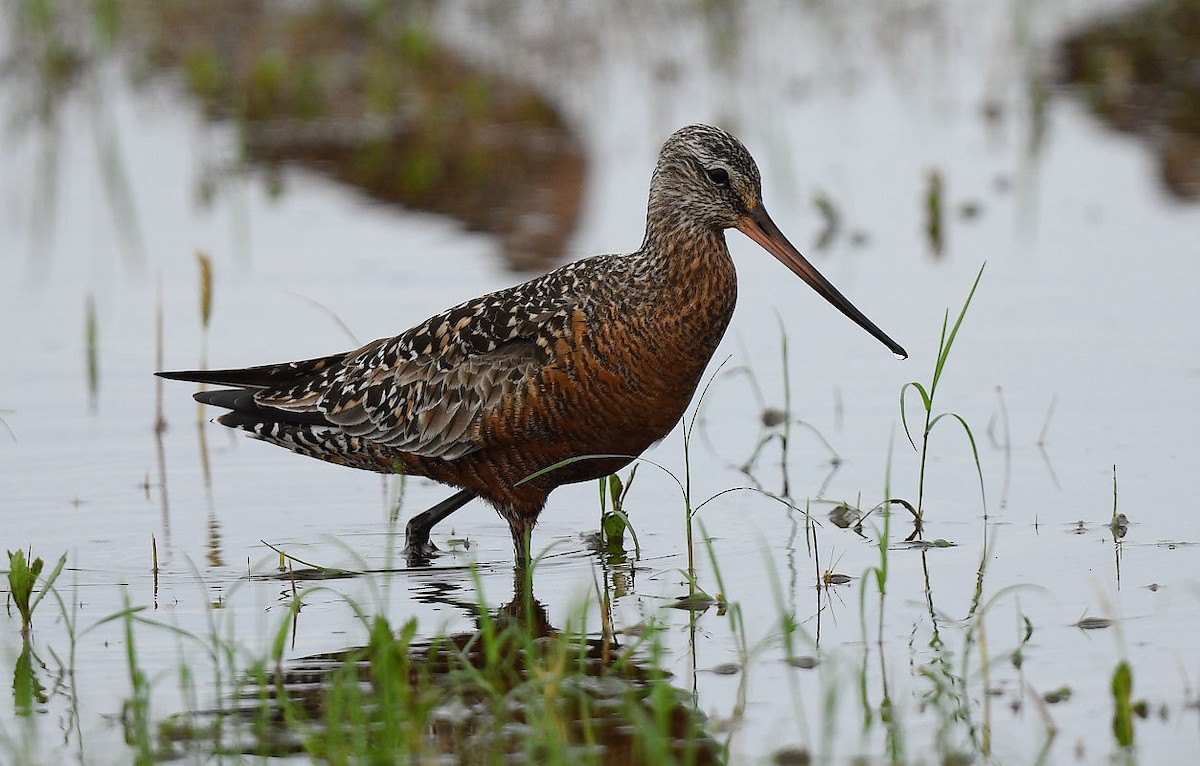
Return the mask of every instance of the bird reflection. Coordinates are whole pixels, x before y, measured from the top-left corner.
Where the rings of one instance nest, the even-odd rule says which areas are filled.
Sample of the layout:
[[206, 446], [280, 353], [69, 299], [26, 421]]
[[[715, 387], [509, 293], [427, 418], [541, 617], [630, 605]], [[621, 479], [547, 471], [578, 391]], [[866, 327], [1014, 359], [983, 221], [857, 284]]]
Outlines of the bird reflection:
[[[667, 674], [609, 636], [565, 633], [551, 624], [545, 606], [533, 595], [531, 578], [520, 569], [514, 574], [513, 599], [493, 610], [484, 610], [463, 584], [431, 579], [412, 589], [418, 601], [451, 607], [472, 619], [472, 629], [428, 638], [416, 635], [413, 621], [395, 631], [382, 616], [374, 618], [370, 643], [364, 646], [301, 658], [262, 678], [260, 684], [248, 684], [234, 706], [235, 715], [252, 724], [241, 729], [255, 741], [239, 743], [241, 749], [279, 754], [303, 752], [312, 728], [329, 734], [370, 737], [369, 748], [399, 748], [395, 758], [457, 763], [493, 763], [529, 755], [531, 746], [587, 750], [589, 761], [611, 764], [721, 763], [721, 748], [706, 729], [706, 720], [685, 692], [671, 685]], [[405, 728], [403, 737], [381, 733], [391, 725]], [[270, 725], [264, 727], [263, 699], [268, 699]], [[324, 742], [332, 749], [337, 747], [336, 735]], [[367, 730], [346, 734], [345, 726], [362, 728]]]

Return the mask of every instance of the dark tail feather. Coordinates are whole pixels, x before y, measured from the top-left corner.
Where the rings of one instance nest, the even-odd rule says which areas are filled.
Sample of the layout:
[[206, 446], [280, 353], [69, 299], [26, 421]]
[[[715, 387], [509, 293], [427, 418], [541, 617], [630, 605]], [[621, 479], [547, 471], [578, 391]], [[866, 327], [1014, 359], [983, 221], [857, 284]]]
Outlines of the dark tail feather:
[[239, 369], [167, 371], [156, 372], [157, 376], [168, 379], [218, 385], [235, 386], [257, 389], [288, 387], [305, 378], [312, 376], [345, 359], [346, 353], [321, 358], [278, 364], [266, 365]]
[[254, 389], [222, 389], [195, 393], [194, 397], [198, 402], [231, 410], [231, 412], [221, 416], [216, 421], [230, 427], [252, 430], [251, 426], [278, 423], [293, 425], [312, 425], [327, 426], [331, 424], [322, 412], [296, 412], [261, 406], [254, 399]]
[[347, 435], [331, 423], [320, 412], [292, 412], [259, 405], [254, 399], [254, 391], [250, 389], [225, 389], [197, 393], [194, 398], [202, 403], [230, 409], [214, 421], [224, 426], [247, 432], [253, 437], [315, 459], [380, 473], [392, 473], [398, 470], [396, 456], [387, 454], [387, 447], [368, 443]]

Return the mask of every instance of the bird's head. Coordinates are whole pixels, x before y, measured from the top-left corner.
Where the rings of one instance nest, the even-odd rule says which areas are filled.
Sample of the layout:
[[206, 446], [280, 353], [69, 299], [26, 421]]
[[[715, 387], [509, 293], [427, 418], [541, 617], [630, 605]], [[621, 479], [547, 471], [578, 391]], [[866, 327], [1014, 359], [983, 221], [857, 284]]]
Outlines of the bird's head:
[[713, 230], [736, 228], [742, 219], [761, 204], [761, 178], [755, 161], [740, 141], [725, 130], [705, 125], [692, 125], [680, 129], [670, 136], [661, 149], [651, 186], [651, 206], [665, 206], [661, 213], [688, 225]]
[[772, 254], [834, 306], [887, 346], [897, 357], [906, 358], [906, 351], [869, 320], [817, 271], [787, 239], [770, 218], [762, 201], [761, 178], [757, 165], [745, 146], [729, 132], [708, 125], [691, 125], [678, 130], [669, 137], [661, 149], [651, 184], [648, 216], [651, 222], [671, 222], [656, 234], [668, 237], [695, 230], [720, 231], [734, 227]]

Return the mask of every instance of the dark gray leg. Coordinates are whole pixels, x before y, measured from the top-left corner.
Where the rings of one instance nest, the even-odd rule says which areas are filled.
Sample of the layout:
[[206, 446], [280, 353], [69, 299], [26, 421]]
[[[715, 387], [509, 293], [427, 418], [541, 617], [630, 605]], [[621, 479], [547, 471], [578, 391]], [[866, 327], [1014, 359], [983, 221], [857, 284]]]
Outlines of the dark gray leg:
[[531, 561], [531, 536], [533, 524], [524, 521], [514, 522], [510, 520], [510, 530], [514, 545], [514, 557], [516, 567], [523, 571], [527, 568]]
[[406, 526], [406, 541], [404, 552], [410, 558], [410, 565], [415, 561], [422, 561], [426, 562], [440, 551], [430, 542], [430, 532], [434, 526], [477, 496], [468, 490], [462, 490], [427, 510], [413, 517]]

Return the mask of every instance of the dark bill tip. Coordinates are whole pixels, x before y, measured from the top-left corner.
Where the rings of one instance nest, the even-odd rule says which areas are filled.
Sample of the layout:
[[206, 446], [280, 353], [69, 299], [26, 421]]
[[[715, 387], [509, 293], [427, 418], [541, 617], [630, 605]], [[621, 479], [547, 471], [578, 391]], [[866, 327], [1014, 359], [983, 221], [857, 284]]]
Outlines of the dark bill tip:
[[737, 228], [773, 255], [836, 308], [889, 348], [898, 359], [906, 359], [908, 355], [904, 348], [892, 339], [872, 322], [829, 282], [787, 239], [770, 218], [764, 206], [759, 204], [755, 209], [742, 218]]

